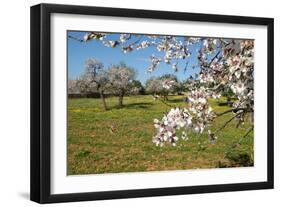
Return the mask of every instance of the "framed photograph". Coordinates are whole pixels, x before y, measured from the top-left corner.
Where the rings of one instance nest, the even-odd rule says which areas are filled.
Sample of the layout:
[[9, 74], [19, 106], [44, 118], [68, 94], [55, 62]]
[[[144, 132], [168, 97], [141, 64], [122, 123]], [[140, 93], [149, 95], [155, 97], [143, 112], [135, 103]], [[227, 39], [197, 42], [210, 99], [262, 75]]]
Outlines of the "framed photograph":
[[93, 7], [47, 4], [41, 4], [31, 7], [31, 200], [42, 203], [78, 201], [186, 194], [263, 189], [273, 189], [273, 97], [274, 93], [273, 74], [273, 18], [232, 16], [129, 9]]

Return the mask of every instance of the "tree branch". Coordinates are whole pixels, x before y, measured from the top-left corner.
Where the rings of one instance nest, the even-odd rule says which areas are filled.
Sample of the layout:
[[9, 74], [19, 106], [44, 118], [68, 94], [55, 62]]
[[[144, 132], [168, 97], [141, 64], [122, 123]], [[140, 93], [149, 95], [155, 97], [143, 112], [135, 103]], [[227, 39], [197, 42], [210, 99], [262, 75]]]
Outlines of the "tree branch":
[[253, 125], [249, 130], [248, 128], [248, 130], [244, 136], [242, 137], [244, 138], [248, 136], [251, 131], [253, 131], [254, 127]]
[[237, 108], [233, 109], [230, 109], [221, 113], [215, 113], [217, 117], [218, 115], [218, 117], [226, 114], [231, 112], [236, 113], [238, 111], [248, 112], [252, 112], [252, 110], [248, 108]]
[[253, 125], [251, 128], [249, 128], [245, 135], [238, 140], [237, 142], [232, 145], [232, 147], [236, 147], [236, 146], [241, 144], [242, 140], [248, 136], [251, 131], [253, 131], [254, 127]]
[[211, 60], [209, 64], [209, 67], [211, 65], [213, 61], [217, 58], [221, 51], [219, 50], [216, 54]]
[[77, 37], [76, 37], [69, 35], [68, 36], [68, 37], [75, 40], [80, 42], [84, 42], [84, 40]]
[[234, 119], [239, 115], [245, 112], [241, 112], [236, 114], [232, 117], [230, 118], [232, 119], [230, 119], [223, 124], [225, 125], [222, 126], [213, 133], [215, 134], [224, 128]]

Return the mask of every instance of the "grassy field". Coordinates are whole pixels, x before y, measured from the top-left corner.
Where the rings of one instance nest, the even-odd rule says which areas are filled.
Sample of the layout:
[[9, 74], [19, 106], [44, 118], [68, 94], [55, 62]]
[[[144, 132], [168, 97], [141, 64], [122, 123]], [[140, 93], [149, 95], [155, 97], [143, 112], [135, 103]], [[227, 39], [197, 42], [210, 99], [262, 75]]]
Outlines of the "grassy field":
[[[156, 132], [153, 125], [153, 118], [162, 118], [164, 112], [171, 108], [158, 101], [154, 101], [150, 95], [145, 96], [124, 97], [124, 108], [117, 108], [117, 97], [106, 98], [110, 110], [106, 111], [102, 110], [101, 99], [89, 99], [85, 98], [77, 99], [69, 99], [68, 104], [68, 152], [67, 169], [68, 175], [105, 173], [151, 171], [172, 170], [206, 168], [244, 166], [249, 166], [253, 163], [248, 161], [253, 159], [253, 133], [250, 133], [248, 137], [242, 140], [241, 144], [234, 147], [234, 145], [247, 131], [250, 127], [249, 119], [240, 128], [236, 128], [236, 121], [232, 122], [223, 129], [218, 135], [218, 139], [215, 144], [209, 143], [207, 133], [200, 135], [190, 133], [187, 141], [180, 140], [175, 147], [168, 145], [161, 147], [156, 147], [152, 142], [152, 137]], [[230, 118], [231, 114], [227, 114], [218, 118], [210, 128], [215, 129], [221, 126]], [[177, 106], [184, 106], [183, 100], [183, 96], [170, 96], [168, 103]], [[217, 112], [227, 110], [228, 106], [219, 106], [217, 102], [212, 100], [212, 107]]]

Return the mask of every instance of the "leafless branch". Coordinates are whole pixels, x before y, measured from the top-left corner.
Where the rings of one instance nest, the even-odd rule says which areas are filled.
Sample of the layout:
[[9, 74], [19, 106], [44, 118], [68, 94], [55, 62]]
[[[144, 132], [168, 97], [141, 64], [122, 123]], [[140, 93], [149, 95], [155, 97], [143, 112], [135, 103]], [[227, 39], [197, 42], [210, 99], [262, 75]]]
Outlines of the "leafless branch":
[[249, 128], [245, 135], [242, 137], [244, 138], [248, 136], [251, 131], [253, 131], [254, 127], [253, 125], [251, 128]]
[[248, 108], [237, 108], [233, 109], [230, 109], [220, 113], [216, 113], [217, 118], [218, 117], [224, 115], [228, 113], [232, 113], [231, 112], [235, 113], [239, 111], [248, 112], [252, 112], [252, 110]]
[[69, 35], [68, 36], [68, 37], [75, 40], [80, 42], [84, 42], [84, 40], [77, 37], [76, 37]]
[[234, 119], [239, 115], [243, 113], [244, 112], [241, 112], [236, 114], [227, 121], [223, 124], [225, 125], [223, 125], [218, 129], [214, 132], [214, 134], [218, 133], [220, 131], [224, 128]]

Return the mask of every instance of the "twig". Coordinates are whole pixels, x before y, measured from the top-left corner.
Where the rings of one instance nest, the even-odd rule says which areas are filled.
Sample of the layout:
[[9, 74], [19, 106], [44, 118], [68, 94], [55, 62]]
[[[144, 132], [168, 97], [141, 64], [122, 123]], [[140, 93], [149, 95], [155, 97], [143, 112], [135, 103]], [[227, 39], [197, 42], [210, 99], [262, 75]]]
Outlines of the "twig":
[[134, 45], [138, 43], [143, 37], [142, 34], [138, 39], [131, 43], [130, 44], [130, 45]]
[[68, 37], [75, 40], [80, 42], [84, 42], [84, 40], [77, 37], [76, 37], [69, 35], [68, 36]]
[[241, 144], [242, 140], [248, 136], [251, 131], [253, 131], [254, 127], [253, 125], [251, 128], [249, 128], [245, 135], [238, 140], [233, 146], [235, 146], [236, 148], [236, 146]]
[[239, 119], [238, 124], [237, 122], [236, 128], [238, 128], [241, 124], [243, 121], [242, 119]]
[[184, 74], [187, 70], [187, 67], [189, 63], [189, 61], [186, 61], [185, 67], [184, 70]]
[[[142, 39], [142, 35], [138, 37], [138, 39], [130, 43], [127, 43], [127, 45], [124, 45], [123, 48], [125, 48], [130, 47], [135, 45]], [[132, 39], [130, 38], [132, 38], [130, 34], [130, 36], [129, 39], [126, 40]]]
[[244, 138], [248, 136], [251, 131], [253, 131], [254, 127], [253, 125], [251, 128], [249, 128], [245, 135], [242, 137]]
[[216, 113], [216, 116], [221, 116], [231, 112], [237, 113], [235, 112], [240, 111], [242, 110], [244, 112], [251, 112], [251, 110], [247, 108], [237, 108], [233, 109], [230, 109], [221, 113]]
[[219, 50], [216, 54], [211, 60], [209, 64], [209, 67], [211, 65], [213, 61], [217, 58], [221, 51]]
[[225, 125], [222, 126], [213, 133], [215, 134], [224, 128], [234, 119], [239, 115], [243, 113], [244, 112], [241, 112], [236, 114], [232, 117], [230, 118], [232, 119], [230, 119], [223, 124]]

